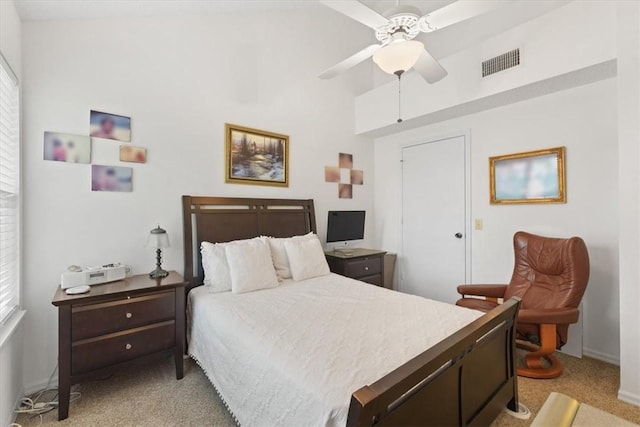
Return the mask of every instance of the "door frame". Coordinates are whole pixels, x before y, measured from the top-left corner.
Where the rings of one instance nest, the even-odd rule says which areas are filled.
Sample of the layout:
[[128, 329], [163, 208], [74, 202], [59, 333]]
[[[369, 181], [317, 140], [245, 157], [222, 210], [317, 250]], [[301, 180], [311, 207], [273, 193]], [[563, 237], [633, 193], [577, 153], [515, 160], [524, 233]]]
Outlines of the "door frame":
[[[464, 214], [465, 272], [465, 283], [472, 283], [472, 224], [471, 193], [472, 189], [471, 180], [471, 133], [470, 129], [457, 131], [429, 137], [400, 144], [398, 148], [398, 154], [401, 165], [400, 218], [399, 230], [400, 236], [399, 258], [404, 258], [404, 201], [402, 196], [404, 187], [403, 154], [404, 149], [454, 138], [462, 137], [464, 140], [464, 183], [465, 187]], [[404, 280], [404, 266], [401, 261], [398, 266], [399, 268], [399, 288], [402, 288], [402, 284]]]

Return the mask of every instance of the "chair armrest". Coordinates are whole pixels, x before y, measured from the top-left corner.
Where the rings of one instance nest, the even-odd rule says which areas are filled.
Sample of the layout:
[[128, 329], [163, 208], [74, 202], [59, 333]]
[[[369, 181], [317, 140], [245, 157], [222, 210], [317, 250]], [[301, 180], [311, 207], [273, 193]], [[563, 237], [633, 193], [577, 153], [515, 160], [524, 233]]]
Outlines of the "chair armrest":
[[481, 296], [495, 298], [503, 298], [507, 287], [507, 285], [476, 284], [472, 285], [459, 285], [457, 288], [458, 293], [464, 296], [466, 295]]
[[524, 323], [545, 324], [569, 324], [576, 323], [579, 318], [579, 310], [574, 308], [562, 308], [560, 309], [521, 309], [518, 314], [518, 322]]

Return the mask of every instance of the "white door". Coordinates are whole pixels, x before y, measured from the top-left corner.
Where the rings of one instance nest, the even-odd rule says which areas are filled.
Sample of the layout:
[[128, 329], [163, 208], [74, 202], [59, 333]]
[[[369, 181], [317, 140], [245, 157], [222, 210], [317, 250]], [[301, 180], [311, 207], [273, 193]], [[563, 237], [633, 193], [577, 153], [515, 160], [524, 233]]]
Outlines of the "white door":
[[466, 283], [467, 253], [467, 239], [465, 225], [468, 224], [466, 209], [466, 161], [465, 136], [460, 136], [402, 148], [402, 246], [399, 291], [409, 293], [453, 304], [459, 297], [456, 290], [457, 285]]

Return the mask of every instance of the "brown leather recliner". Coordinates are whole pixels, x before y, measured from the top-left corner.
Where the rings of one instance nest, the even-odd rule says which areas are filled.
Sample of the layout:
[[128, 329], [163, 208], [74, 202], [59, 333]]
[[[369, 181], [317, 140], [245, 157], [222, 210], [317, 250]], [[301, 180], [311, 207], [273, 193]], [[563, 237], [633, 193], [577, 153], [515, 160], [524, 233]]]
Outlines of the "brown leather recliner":
[[[464, 297], [455, 304], [465, 307], [485, 311], [490, 310], [498, 305], [498, 299], [506, 300], [514, 296], [520, 297], [522, 302], [517, 321], [517, 329], [519, 338], [535, 342], [539, 336], [539, 344], [518, 340], [518, 347], [531, 351], [525, 357], [527, 368], [518, 368], [518, 375], [533, 378], [554, 378], [562, 374], [562, 364], [552, 353], [566, 343], [569, 324], [578, 322], [579, 316], [578, 308], [586, 289], [589, 277], [590, 269], [588, 252], [584, 241], [578, 237], [564, 239], [544, 237], [518, 231], [514, 236], [515, 264], [510, 285], [461, 285], [456, 289]], [[470, 295], [486, 297], [485, 299], [465, 298]], [[542, 358], [549, 362], [550, 367], [543, 367]]]

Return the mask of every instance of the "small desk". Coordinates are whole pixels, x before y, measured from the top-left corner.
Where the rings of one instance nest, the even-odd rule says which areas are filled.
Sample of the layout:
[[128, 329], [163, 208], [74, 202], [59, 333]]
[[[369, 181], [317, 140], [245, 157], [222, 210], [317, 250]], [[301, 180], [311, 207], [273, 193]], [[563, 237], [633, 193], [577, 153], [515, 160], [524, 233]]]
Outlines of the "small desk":
[[379, 286], [384, 286], [384, 259], [385, 251], [375, 250], [360, 248], [356, 248], [350, 250], [348, 255], [339, 251], [329, 251], [324, 253], [330, 268], [331, 272], [372, 284]]
[[183, 378], [183, 356], [185, 344], [185, 280], [178, 273], [172, 272], [164, 279], [151, 279], [148, 274], [132, 276], [120, 281], [91, 286], [89, 293], [68, 296], [59, 286], [51, 303], [58, 308], [59, 324], [59, 396], [58, 419], [62, 420], [68, 417], [71, 385], [109, 373], [120, 366], [161, 354], [173, 352], [175, 358], [176, 378]]

